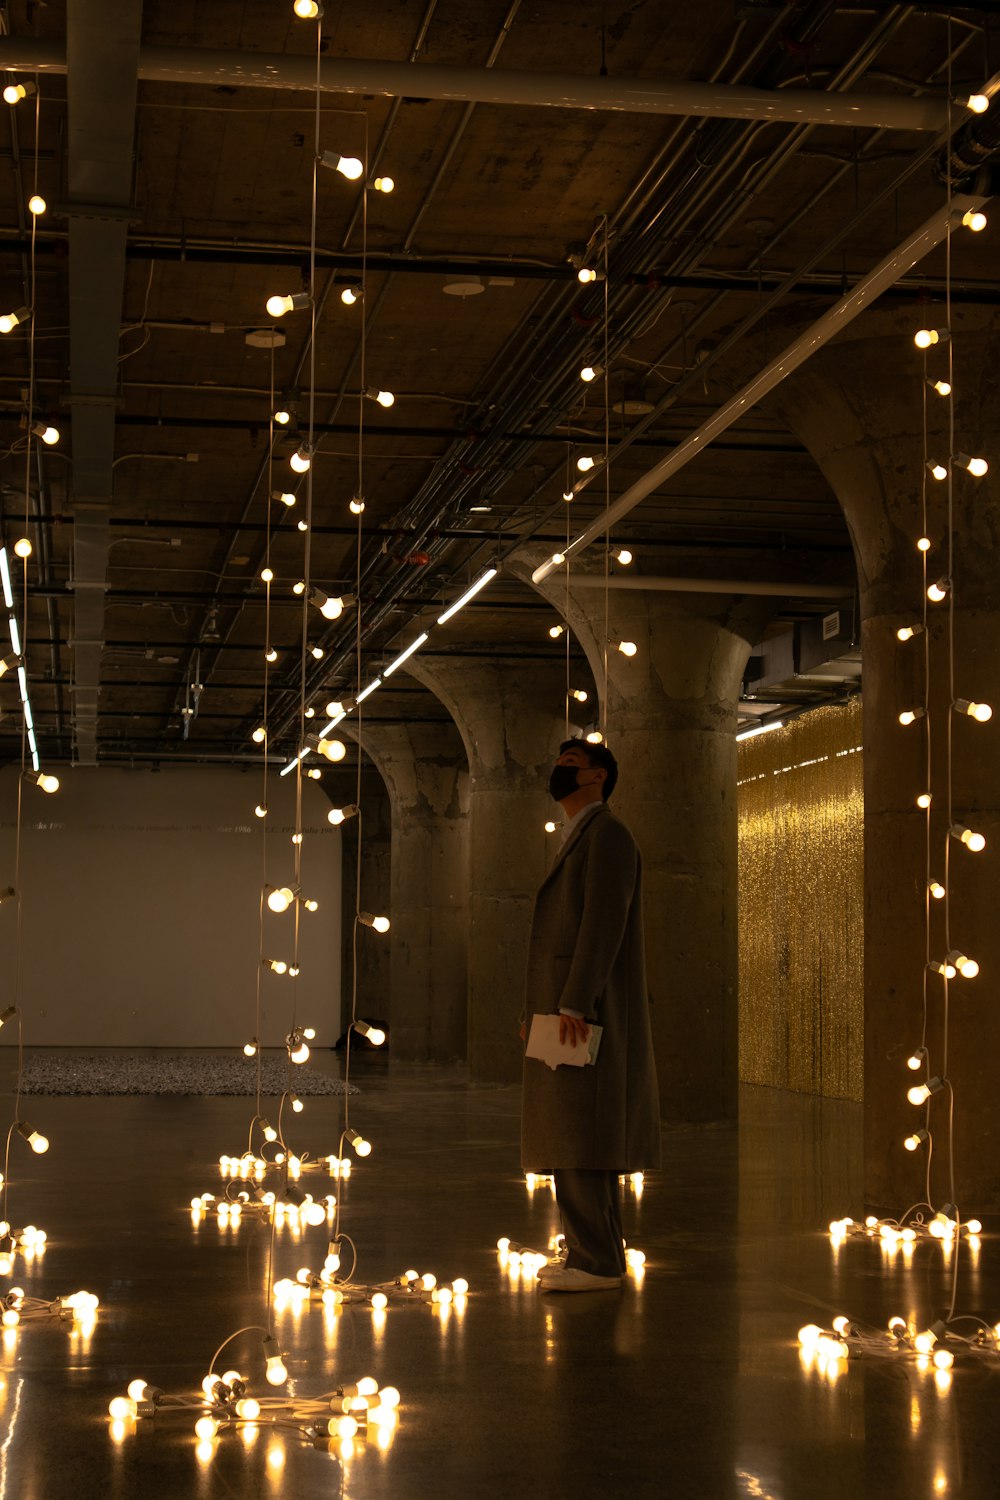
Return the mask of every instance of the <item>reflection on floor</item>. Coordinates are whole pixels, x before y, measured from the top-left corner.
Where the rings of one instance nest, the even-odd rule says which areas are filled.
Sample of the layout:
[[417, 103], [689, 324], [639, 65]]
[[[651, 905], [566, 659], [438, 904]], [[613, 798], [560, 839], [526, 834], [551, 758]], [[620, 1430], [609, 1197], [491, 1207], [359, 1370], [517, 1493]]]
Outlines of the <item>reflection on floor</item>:
[[[16, 1269], [25, 1292], [47, 1298], [83, 1287], [100, 1294], [101, 1309], [92, 1334], [71, 1333], [59, 1320], [20, 1327], [0, 1352], [0, 1500], [357, 1496], [383, 1500], [488, 1496], [571, 1497], [668, 1494], [683, 1500], [823, 1500], [834, 1496], [991, 1498], [998, 1492], [1000, 1360], [957, 1363], [947, 1388], [906, 1359], [860, 1358], [833, 1375], [803, 1368], [796, 1342], [798, 1327], [843, 1313], [881, 1327], [893, 1313], [928, 1323], [947, 1303], [947, 1272], [937, 1244], [887, 1262], [876, 1244], [830, 1245], [827, 1222], [859, 1208], [859, 1111], [853, 1106], [747, 1089], [741, 1131], [668, 1131], [663, 1169], [625, 1197], [627, 1239], [646, 1253], [646, 1270], [621, 1292], [555, 1298], [499, 1264], [498, 1237], [544, 1250], [555, 1225], [552, 1195], [543, 1184], [529, 1192], [517, 1170], [518, 1090], [467, 1087], [457, 1071], [368, 1063], [355, 1074], [363, 1090], [353, 1109], [374, 1150], [343, 1184], [343, 1227], [358, 1244], [360, 1280], [382, 1283], [409, 1268], [471, 1283], [465, 1303], [330, 1307], [289, 1298], [274, 1325], [293, 1389], [305, 1399], [368, 1375], [401, 1391], [398, 1428], [340, 1453], [338, 1444], [310, 1447], [283, 1431], [225, 1432], [199, 1450], [192, 1414], [161, 1412], [115, 1442], [107, 1402], [139, 1376], [173, 1394], [195, 1394], [218, 1343], [241, 1327], [262, 1323], [270, 1232], [260, 1223], [191, 1222], [190, 1198], [218, 1179], [217, 1157], [242, 1150], [250, 1106], [243, 1099], [32, 1099], [31, 1120], [53, 1143], [43, 1158], [14, 1140], [12, 1218], [45, 1226], [47, 1249]], [[977, 1264], [964, 1270], [960, 1310], [1000, 1319], [1000, 1250], [987, 1232]], [[275, 1234], [275, 1278], [323, 1262], [327, 1228], [304, 1226]], [[293, 1127], [301, 1149], [324, 1154], [336, 1149], [337, 1100], [310, 1100]], [[267, 1393], [259, 1333], [234, 1340], [222, 1364], [250, 1371], [254, 1394]]]

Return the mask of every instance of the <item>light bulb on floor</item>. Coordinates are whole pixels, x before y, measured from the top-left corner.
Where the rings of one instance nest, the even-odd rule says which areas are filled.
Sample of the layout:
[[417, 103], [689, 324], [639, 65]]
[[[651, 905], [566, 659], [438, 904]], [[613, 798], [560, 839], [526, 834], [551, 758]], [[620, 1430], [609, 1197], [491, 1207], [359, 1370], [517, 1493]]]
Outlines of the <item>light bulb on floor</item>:
[[285, 1384], [289, 1375], [280, 1354], [275, 1354], [267, 1357], [265, 1376], [268, 1383], [274, 1386], [279, 1386]]

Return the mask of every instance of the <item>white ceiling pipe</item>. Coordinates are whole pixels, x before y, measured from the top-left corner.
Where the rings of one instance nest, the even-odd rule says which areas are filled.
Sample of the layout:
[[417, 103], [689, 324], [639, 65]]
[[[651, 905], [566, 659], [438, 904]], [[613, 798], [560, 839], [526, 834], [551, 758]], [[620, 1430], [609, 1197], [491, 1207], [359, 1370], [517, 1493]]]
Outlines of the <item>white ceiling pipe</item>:
[[606, 579], [599, 575], [574, 573], [571, 586], [617, 590], [662, 591], [716, 594], [720, 593], [833, 600], [840, 599], [853, 592], [853, 584], [805, 584], [792, 581], [757, 581], [733, 579], [703, 579], [684, 577], [650, 576], [637, 576], [633, 578], [611, 577]]
[[706, 421], [598, 515], [575, 539], [532, 572], [532, 581], [538, 583], [609, 529], [708, 447], [710, 443], [737, 422], [817, 351], [845, 328], [878, 297], [947, 237], [969, 210], [983, 208], [988, 196], [956, 195], [950, 207], [942, 207], [894, 249], [848, 293], [780, 353]]
[[[944, 99], [798, 89], [762, 90], [746, 86], [679, 80], [584, 76], [329, 57], [320, 62], [320, 85], [324, 91], [519, 106], [539, 106], [671, 116], [693, 116], [933, 132], [948, 128], [948, 104]], [[144, 81], [310, 90], [316, 87], [316, 64], [313, 56], [145, 46], [140, 51], [139, 76]], [[0, 39], [0, 70], [65, 73], [65, 52], [58, 43], [8, 37]]]

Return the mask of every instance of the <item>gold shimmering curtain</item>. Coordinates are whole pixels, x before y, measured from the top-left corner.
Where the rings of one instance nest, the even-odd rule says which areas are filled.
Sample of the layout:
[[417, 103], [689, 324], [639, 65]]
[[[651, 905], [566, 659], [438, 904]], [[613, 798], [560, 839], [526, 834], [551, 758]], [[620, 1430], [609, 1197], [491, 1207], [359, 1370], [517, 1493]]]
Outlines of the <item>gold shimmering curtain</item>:
[[853, 1099], [862, 1098], [863, 976], [863, 808], [860, 698], [845, 706], [816, 710], [781, 729], [739, 743], [739, 800], [740, 1076], [742, 1081], [816, 1094]]

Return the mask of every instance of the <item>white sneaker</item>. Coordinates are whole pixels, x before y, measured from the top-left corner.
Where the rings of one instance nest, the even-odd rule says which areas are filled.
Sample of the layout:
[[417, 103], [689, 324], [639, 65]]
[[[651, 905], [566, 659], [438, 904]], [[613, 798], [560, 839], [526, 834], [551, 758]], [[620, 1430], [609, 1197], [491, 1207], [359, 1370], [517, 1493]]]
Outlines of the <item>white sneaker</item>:
[[581, 1292], [605, 1290], [620, 1288], [624, 1279], [620, 1276], [601, 1276], [575, 1268], [564, 1267], [560, 1269], [554, 1269], [543, 1278], [539, 1273], [540, 1289], [545, 1292]]
[[566, 1260], [564, 1256], [556, 1256], [549, 1259], [546, 1264], [540, 1267], [536, 1273], [536, 1280], [541, 1281], [546, 1279], [554, 1273], [563, 1271], [566, 1267]]

